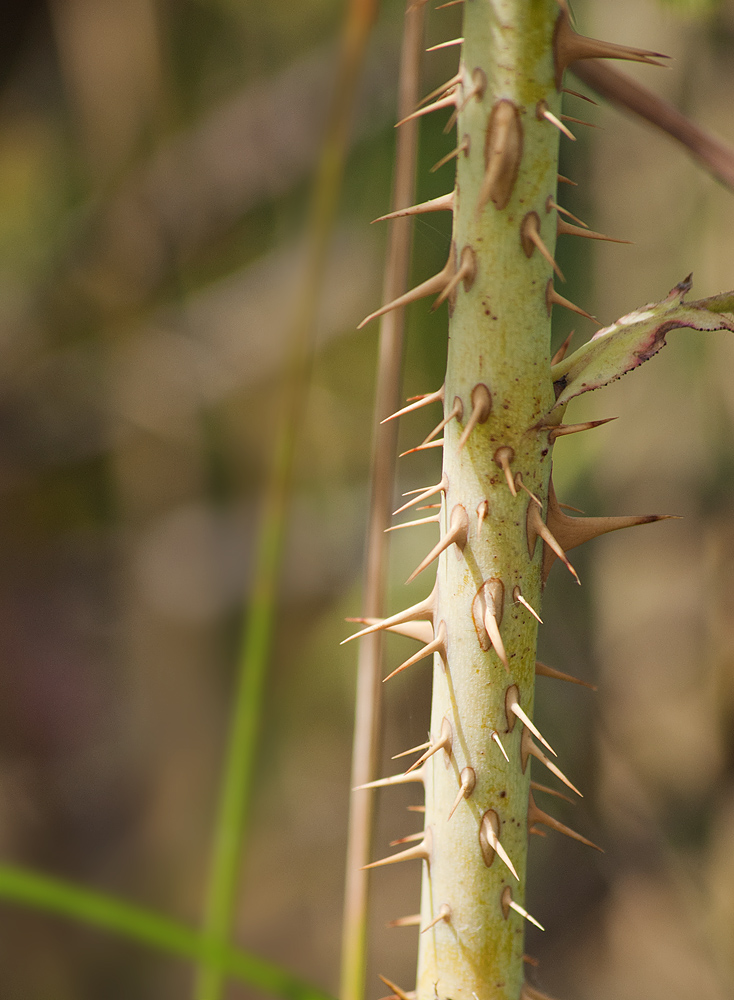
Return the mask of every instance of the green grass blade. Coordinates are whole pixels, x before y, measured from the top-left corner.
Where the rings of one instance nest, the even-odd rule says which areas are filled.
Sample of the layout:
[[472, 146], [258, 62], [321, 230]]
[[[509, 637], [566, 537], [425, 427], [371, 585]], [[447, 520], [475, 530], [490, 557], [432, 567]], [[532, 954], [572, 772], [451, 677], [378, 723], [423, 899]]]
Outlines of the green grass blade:
[[210, 943], [193, 929], [143, 908], [62, 880], [12, 866], [0, 865], [0, 899], [87, 924], [97, 929], [109, 931], [157, 950], [215, 967], [220, 973], [285, 1000], [331, 1000], [329, 995], [306, 983], [276, 965], [240, 950]]

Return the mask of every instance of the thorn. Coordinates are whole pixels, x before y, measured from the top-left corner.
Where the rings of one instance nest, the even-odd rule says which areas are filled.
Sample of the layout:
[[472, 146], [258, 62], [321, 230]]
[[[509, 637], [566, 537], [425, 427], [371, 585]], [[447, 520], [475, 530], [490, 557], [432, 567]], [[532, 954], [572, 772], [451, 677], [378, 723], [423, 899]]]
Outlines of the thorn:
[[557, 178], [558, 182], [573, 186], [578, 186], [578, 183], [572, 180], [561, 174], [557, 174]]
[[498, 855], [519, 883], [519, 877], [512, 862], [500, 842], [499, 837], [500, 821], [497, 813], [490, 808], [483, 814], [479, 830], [479, 841], [485, 865], [489, 867], [494, 859], [494, 853]]
[[525, 953], [522, 957], [523, 962], [530, 965], [534, 967], [538, 967], [540, 963], [539, 963], [538, 959], [531, 956]]
[[535, 781], [531, 780], [530, 785], [531, 789], [535, 791], [540, 791], [561, 799], [569, 803], [574, 804], [574, 800], [557, 790], [539, 783]]
[[[563, 512], [557, 500], [551, 478], [549, 486], [547, 524], [563, 549], [570, 549], [606, 533], [638, 525], [651, 523], [675, 517], [671, 515], [618, 516], [606, 517], [571, 517]], [[552, 554], [544, 554], [543, 579], [547, 579], [548, 573], [553, 562]]]
[[573, 219], [584, 229], [588, 229], [588, 226], [580, 219], [568, 210], [562, 207], [549, 196], [546, 200], [546, 212], [549, 213], [553, 208], [559, 213]]
[[[533, 556], [538, 535], [542, 538], [548, 547], [557, 557], [561, 559], [580, 585], [580, 578], [566, 556], [563, 549], [543, 520], [540, 512], [534, 503], [529, 501], [527, 515], [527, 533], [529, 554]], [[547, 579], [547, 572], [542, 580]], [[545, 549], [544, 551], [544, 563], [545, 561]]]
[[357, 329], [361, 329], [372, 320], [393, 310], [409, 304], [422, 298], [439, 293], [453, 276], [455, 272], [454, 255], [450, 253], [446, 264], [440, 272], [369, 315], [358, 325]]
[[512, 892], [510, 886], [505, 886], [501, 896], [501, 906], [505, 920], [508, 919], [510, 908], [541, 930], [544, 932], [545, 928], [521, 906], [512, 900]]
[[497, 581], [501, 588], [488, 586], [483, 587], [484, 592], [485, 608], [483, 622], [488, 636], [497, 656], [503, 664], [508, 674], [510, 673], [509, 662], [499, 628], [502, 616], [501, 603], [504, 598], [504, 588], [501, 581]]
[[423, 394], [415, 398], [415, 400], [408, 405], [381, 420], [381, 424], [383, 424], [434, 402], [444, 402], [445, 389], [443, 384], [440, 389], [434, 392]]
[[529, 729], [524, 727], [521, 738], [521, 758], [523, 774], [526, 768], [528, 756], [532, 755], [542, 763], [554, 774], [569, 788], [579, 796], [583, 797], [582, 793], [576, 788], [557, 766], [535, 744], [532, 739]]
[[563, 360], [568, 350], [572, 338], [576, 330], [572, 330], [553, 356], [550, 363], [551, 367]]
[[398, 846], [407, 843], [419, 841], [423, 839], [423, 831], [422, 831], [396, 839], [390, 842], [388, 846]]
[[419, 926], [421, 921], [421, 916], [419, 913], [413, 915], [401, 917], [388, 922], [386, 926], [388, 928], [392, 928], [410, 926]]
[[546, 305], [549, 316], [551, 313], [552, 305], [556, 304], [563, 306], [568, 309], [595, 322], [598, 322], [593, 316], [558, 293], [554, 290], [552, 278], [550, 279], [546, 288]]
[[[582, 515], [586, 512], [581, 509], [568, 504], [559, 502], [559, 505], [562, 509], [571, 511]], [[417, 508], [420, 509], [429, 509], [427, 508]]]
[[424, 782], [424, 773], [421, 771], [415, 771], [410, 774], [402, 773], [379, 779], [354, 787], [352, 791], [386, 787], [414, 782]]
[[531, 835], [535, 835], [544, 838], [548, 835], [536, 827], [531, 827], [528, 832]]
[[584, 686], [596, 692], [598, 687], [590, 683], [555, 669], [541, 662], [536, 660], [535, 667], [535, 672], [537, 676], [543, 676], [566, 681], [576, 684]]
[[557, 758], [557, 754], [548, 742], [542, 735], [529, 717], [519, 705], [519, 691], [517, 685], [513, 684], [507, 688], [505, 699], [505, 707], [508, 724], [508, 728], [511, 732], [515, 724], [511, 717], [510, 713], [517, 717], [530, 732]]
[[446, 627], [443, 619], [439, 625], [436, 637], [429, 642], [424, 647], [411, 657], [405, 661], [391, 673], [383, 679], [383, 683], [385, 683], [401, 672], [420, 660], [437, 652], [441, 655], [442, 659], [446, 662]]
[[495, 741], [503, 755], [506, 761], [509, 763], [509, 758], [501, 741], [498, 731], [495, 729], [490, 734], [491, 738]]
[[523, 482], [521, 473], [519, 472], [515, 474], [515, 484], [526, 492], [533, 502], [542, 510], [542, 504], [540, 500]]
[[576, 424], [561, 424], [554, 427], [550, 430], [549, 437], [550, 442], [554, 443], [557, 438], [595, 428], [617, 419], [613, 417]]
[[405, 808], [409, 811], [425, 813], [425, 805], [409, 805]]
[[483, 522], [487, 517], [489, 512], [489, 504], [487, 499], [480, 501], [477, 507], [477, 535], [481, 534], [480, 533]]
[[433, 523], [438, 523], [440, 519], [439, 515], [432, 515], [419, 519], [391, 526], [385, 529], [384, 532], [387, 533], [404, 528], [418, 526]]
[[411, 754], [425, 749], [430, 746], [430, 742], [427, 741], [423, 743], [407, 750], [401, 752], [391, 757], [392, 760], [394, 760], [407, 756]]
[[445, 286], [432, 305], [432, 310], [437, 309], [454, 291], [458, 287], [459, 283], [463, 283], [464, 290], [468, 291], [473, 285], [476, 275], [476, 256], [471, 246], [465, 245], [462, 251], [459, 269]]
[[441, 733], [438, 740], [434, 743], [432, 743], [423, 755], [407, 769], [406, 774], [412, 773], [416, 769], [441, 750], [445, 751], [449, 758], [452, 751], [453, 731], [450, 722], [445, 716], [442, 721]]
[[492, 399], [490, 391], [484, 383], [478, 383], [472, 390], [471, 396], [472, 412], [456, 447], [459, 452], [462, 450], [474, 428], [481, 423], [485, 423], [489, 417], [492, 407]]
[[461, 551], [466, 546], [468, 532], [468, 519], [465, 508], [460, 504], [456, 504], [452, 510], [449, 529], [445, 535], [436, 545], [407, 579], [406, 584], [410, 583], [445, 550], [455, 543]]
[[430, 860], [431, 840], [431, 828], [427, 827], [423, 838], [420, 843], [399, 853], [362, 866], [361, 870], [365, 870], [389, 865], [406, 861], [418, 859], [428, 861]]
[[406, 992], [385, 977], [379, 974], [379, 978], [387, 987], [393, 991], [398, 1000], [415, 1000], [416, 992]]
[[345, 639], [341, 644], [351, 641], [356, 638], [382, 630], [387, 629], [394, 625], [401, 625], [407, 622], [427, 620], [432, 622], [435, 611], [436, 591], [435, 585], [429, 596], [424, 600], [415, 604], [404, 611], [377, 622]]
[[544, 624], [539, 615], [523, 596], [518, 585], [513, 590], [513, 599], [515, 603], [519, 603], [529, 611], [540, 624]]
[[[520, 1000], [553, 1000], [555, 999], [526, 983], [523, 983], [520, 996]], [[532, 831], [536, 833], [540, 831]]]
[[557, 217], [557, 235], [571, 235], [583, 237], [591, 239], [611, 242], [621, 244], [633, 245], [632, 241], [614, 238], [608, 236], [604, 234], [593, 231], [587, 228], [580, 228], [568, 223], [563, 218]]
[[447, 817], [447, 823], [451, 819], [461, 801], [469, 797], [474, 789], [476, 782], [476, 775], [474, 769], [470, 767], [466, 767], [461, 771], [460, 778], [460, 787], [456, 797]]
[[468, 155], [470, 148], [470, 139], [469, 135], [465, 135], [463, 141], [453, 150], [438, 161], [431, 167], [429, 172], [433, 173], [456, 157], [462, 152]]
[[420, 445], [410, 449], [400, 454], [398, 457], [403, 457], [416, 452], [427, 450], [434, 448], [443, 447], [444, 443], [444, 438], [436, 439], [425, 444]]
[[[434, 633], [433, 627], [430, 622], [420, 621], [416, 621], [392, 626], [388, 626], [387, 630], [421, 642], [426, 644], [432, 641]], [[347, 618], [346, 621], [364, 624], [365, 625], [374, 625], [382, 623], [385, 619], [364, 617], [357, 617], [355, 618]]]
[[477, 211], [480, 213], [490, 199], [499, 211], [507, 206], [516, 182], [523, 151], [523, 131], [519, 111], [513, 102], [507, 99], [501, 99], [493, 106], [488, 123], [484, 150], [485, 172], [479, 196]]
[[574, 61], [592, 58], [614, 58], [641, 62], [658, 66], [663, 65], [657, 60], [669, 58], [661, 53], [624, 46], [587, 37], [579, 34], [572, 28], [567, 11], [562, 9], [556, 24], [553, 43], [556, 80], [557, 89], [561, 89], [564, 70]]
[[400, 121], [395, 126], [396, 128], [410, 121], [444, 108], [456, 105], [456, 99], [453, 92], [437, 100], [431, 104], [420, 107]]
[[[424, 500], [429, 498], [439, 492], [445, 492], [448, 486], [448, 478], [444, 472], [440, 483], [435, 486], [429, 487], [424, 490], [408, 491], [411, 493], [417, 493], [419, 494], [396, 510], [392, 516], [396, 516], [413, 506], [420, 503]], [[406, 493], [404, 496], [410, 494]]]
[[529, 794], [528, 817], [528, 825], [541, 824], [580, 842], [604, 854], [603, 849], [569, 827], [554, 818], [537, 807], [531, 791]]
[[457, 72], [452, 78], [441, 85], [427, 95], [418, 103], [418, 108], [438, 97], [446, 95], [449, 91], [453, 91], [463, 80], [463, 76], [461, 72]]
[[595, 106], [598, 106], [598, 102], [588, 96], [574, 90], [564, 87], [560, 89], [562, 92], [578, 98], [583, 100]]
[[452, 191], [447, 194], [410, 207], [397, 210], [377, 218], [373, 220], [372, 224], [383, 221], [387, 221], [402, 217], [417, 215], [449, 210], [453, 212], [454, 202], [454, 192]]
[[537, 212], [532, 211], [527, 213], [523, 219], [520, 230], [520, 238], [523, 251], [529, 259], [532, 255], [533, 251], [536, 247], [562, 281], [566, 280], [557, 263], [541, 238], [539, 229], [540, 219]]
[[455, 46], [463, 44], [465, 38], [459, 37], [454, 39], [440, 43], [426, 49], [425, 52], [432, 52]]
[[449, 923], [451, 916], [451, 907], [445, 903], [440, 906], [438, 915], [422, 929], [421, 933], [425, 933], [440, 922], [443, 921]]
[[569, 121], [573, 123], [582, 125], [587, 126], [591, 128], [599, 128], [599, 125], [568, 115], [563, 114], [559, 117], [563, 121]]
[[545, 119], [559, 130], [563, 134], [574, 142], [576, 138], [572, 133], [555, 114], [550, 111], [545, 101], [541, 100], [536, 107], [536, 117], [540, 120]]
[[494, 461], [504, 472], [508, 487], [513, 497], [517, 497], [517, 492], [510, 464], [514, 458], [514, 450], [510, 447], [506, 446], [502, 446], [494, 453]]

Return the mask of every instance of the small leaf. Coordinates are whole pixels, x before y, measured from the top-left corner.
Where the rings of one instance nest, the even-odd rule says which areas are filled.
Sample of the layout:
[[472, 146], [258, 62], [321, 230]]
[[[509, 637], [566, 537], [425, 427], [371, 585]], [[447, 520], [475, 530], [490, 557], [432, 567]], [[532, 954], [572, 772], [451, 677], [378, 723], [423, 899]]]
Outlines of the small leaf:
[[623, 317], [611, 326], [599, 330], [586, 344], [551, 368], [556, 396], [554, 409], [565, 405], [574, 397], [612, 382], [648, 360], [664, 346], [666, 334], [673, 328], [689, 328], [702, 331], [726, 329], [734, 332], [734, 292], [723, 293], [717, 296], [689, 303], [682, 301], [691, 286], [691, 275], [674, 287], [664, 300], [646, 306]]

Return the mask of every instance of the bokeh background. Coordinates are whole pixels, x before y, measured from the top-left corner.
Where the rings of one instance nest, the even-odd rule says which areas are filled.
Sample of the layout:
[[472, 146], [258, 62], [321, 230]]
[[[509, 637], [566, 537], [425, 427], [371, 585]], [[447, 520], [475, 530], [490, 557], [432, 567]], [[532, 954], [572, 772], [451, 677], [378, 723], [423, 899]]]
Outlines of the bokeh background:
[[[0, 714], [0, 849], [3, 858], [138, 902], [196, 926], [200, 922], [238, 646], [264, 478], [271, 461], [280, 375], [303, 255], [305, 206], [331, 97], [343, 1], [255, 2], [244, 0], [7, 0], [0, 5]], [[561, 499], [592, 513], [676, 513], [684, 519], [607, 537], [579, 551], [580, 590], [555, 567], [545, 596], [542, 659], [599, 685], [599, 694], [540, 679], [537, 715], [585, 799], [556, 813], [606, 848], [603, 857], [559, 837], [533, 838], [529, 906], [549, 930], [527, 934], [538, 986], [566, 1000], [726, 1000], [734, 986], [734, 346], [730, 335], [680, 331], [653, 364], [573, 406], [569, 419], [620, 415], [616, 423], [557, 445], [555, 474]], [[359, 613], [377, 330], [355, 326], [379, 302], [385, 229], [367, 224], [389, 208], [402, 3], [383, 2], [366, 62], [319, 326], [319, 343], [300, 433], [275, 651], [267, 689], [253, 822], [241, 882], [237, 941], [336, 991], [356, 658], [343, 617]], [[734, 196], [703, 173], [670, 139], [614, 111], [568, 98], [567, 112], [597, 124], [563, 145], [563, 171], [580, 183], [561, 200], [594, 228], [634, 241], [633, 247], [562, 240], [568, 295], [607, 323], [666, 292], [693, 269], [696, 298], [734, 287]], [[164, 1000], [192, 995], [192, 968], [84, 927], [1, 903], [0, 994], [9, 1000]], [[666, 5], [650, 0], [577, 0], [580, 31], [670, 53], [670, 68], [625, 67], [734, 146], [734, 3]], [[375, 873], [370, 997], [382, 994], [377, 972], [412, 987], [417, 930], [385, 928], [386, 921], [418, 908], [418, 871], [411, 865]], [[422, 303], [408, 311], [404, 395], [436, 389], [445, 359], [445, 314]], [[392, 682], [385, 707], [384, 757], [423, 740], [428, 720], [428, 671], [418, 667]], [[453, 168], [427, 169], [454, 145], [442, 114], [424, 122], [420, 137], [419, 201], [449, 190]], [[418, 827], [415, 791], [392, 789], [380, 798], [376, 851]], [[413, 275], [420, 280], [441, 268], [449, 243], [449, 218], [434, 214], [416, 225]], [[390, 608], [426, 592], [425, 581], [403, 594], [402, 581], [425, 550], [426, 538], [402, 532], [392, 548]], [[401, 459], [397, 493], [437, 480], [438, 458], [431, 452]], [[454, 74], [456, 49], [425, 57], [424, 92]], [[455, 7], [428, 14], [427, 46], [460, 33]], [[419, 442], [435, 420], [432, 412], [403, 420], [403, 447]], [[411, 645], [390, 637], [387, 670]], [[572, 328], [557, 316], [556, 343]], [[580, 319], [576, 345], [593, 330]]]

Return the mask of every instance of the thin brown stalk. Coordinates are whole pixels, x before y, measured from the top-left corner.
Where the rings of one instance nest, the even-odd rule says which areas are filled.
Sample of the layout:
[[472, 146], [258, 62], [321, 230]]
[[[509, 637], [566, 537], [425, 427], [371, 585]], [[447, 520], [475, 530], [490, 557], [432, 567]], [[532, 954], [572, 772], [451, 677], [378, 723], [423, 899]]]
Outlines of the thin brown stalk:
[[[387, 562], [388, 540], [385, 531], [390, 523], [393, 501], [398, 422], [380, 422], [399, 407], [404, 319], [404, 310], [398, 309], [386, 314], [381, 321], [371, 468], [371, 501], [366, 543], [366, 574], [362, 613], [365, 618], [383, 617]], [[365, 789], [351, 794], [342, 939], [341, 1000], [363, 1000], [365, 987], [369, 874], [361, 869], [370, 861], [374, 805], [374, 791]], [[377, 777], [381, 697], [382, 635], [378, 632], [362, 639], [359, 646], [352, 774], [352, 788], [368, 783]], [[408, 3], [405, 16], [399, 84], [398, 120], [408, 115], [418, 104], [421, 62], [424, 43], [424, 6]], [[407, 290], [412, 230], [410, 218], [399, 218], [391, 222], [382, 301], [391, 301]], [[418, 123], [410, 122], [397, 131], [395, 170], [392, 209], [406, 208], [414, 202]]]

